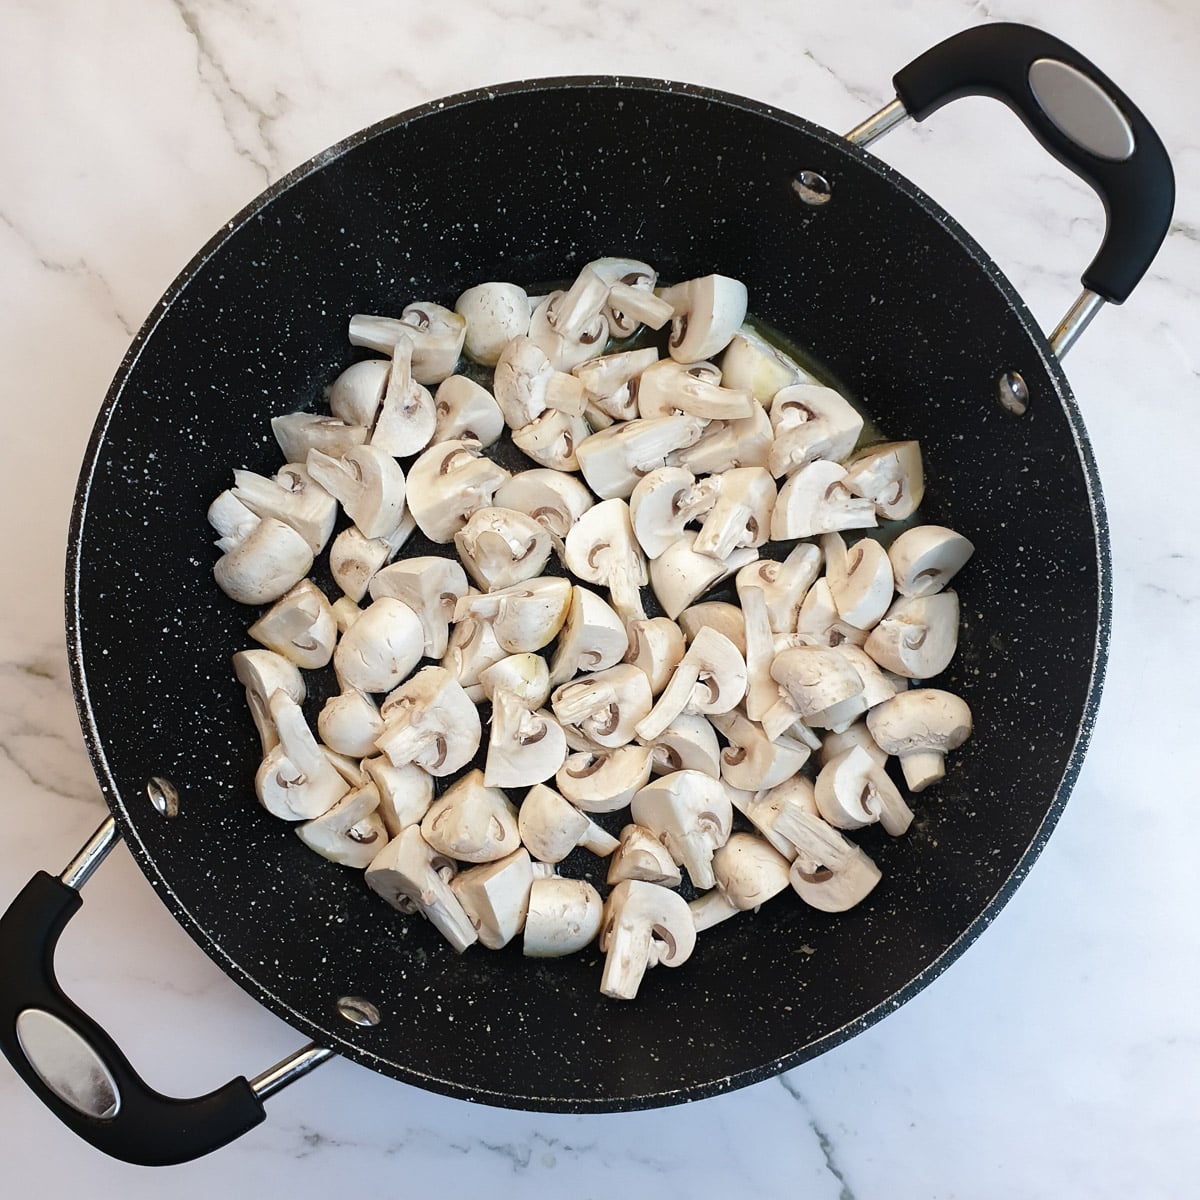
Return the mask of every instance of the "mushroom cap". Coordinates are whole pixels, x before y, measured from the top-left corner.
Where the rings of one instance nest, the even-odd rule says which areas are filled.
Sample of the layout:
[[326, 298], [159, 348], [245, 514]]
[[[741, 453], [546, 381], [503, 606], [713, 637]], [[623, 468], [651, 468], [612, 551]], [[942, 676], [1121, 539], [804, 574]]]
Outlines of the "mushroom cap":
[[323, 592], [309, 579], [304, 579], [294, 586], [246, 630], [250, 636], [263, 645], [287, 658], [303, 669], [320, 669], [330, 662], [337, 636], [337, 628], [331, 607]]
[[337, 753], [360, 758], [373, 755], [375, 751], [375, 740], [383, 726], [383, 721], [373, 700], [362, 691], [351, 689], [329, 697], [318, 714], [317, 723], [318, 732], [324, 744]]
[[822, 739], [821, 746], [817, 754], [818, 763], [822, 766], [843, 754], [855, 746], [860, 746], [881, 765], [887, 764], [888, 754], [879, 747], [870, 733], [864, 718], [856, 722], [841, 732], [828, 731]]
[[539, 575], [545, 567], [551, 552], [551, 541], [546, 529], [533, 518], [515, 510], [489, 506], [476, 509], [454, 536], [454, 542], [462, 562], [477, 584], [485, 591], [509, 587]]
[[425, 635], [419, 616], [406, 603], [388, 596], [382, 596], [367, 607], [342, 636], [333, 655], [334, 668], [344, 685], [364, 692], [381, 693], [389, 691], [406, 679], [424, 653]]
[[372, 427], [386, 389], [391, 363], [387, 358], [370, 358], [352, 364], [339, 374], [327, 391], [327, 398], [332, 415], [349, 426]]
[[601, 930], [604, 906], [598, 892], [585, 880], [551, 876], [533, 878], [524, 933], [523, 954], [532, 957], [555, 957], [577, 952], [593, 941]]
[[483, 773], [475, 769], [458, 778], [432, 805], [421, 822], [421, 833], [427, 843], [436, 851], [458, 861], [477, 863], [496, 861], [514, 852], [520, 846], [516, 810], [499, 787], [485, 785]]
[[702, 628], [711, 627], [728, 639], [744, 657], [746, 651], [745, 636], [745, 621], [742, 610], [737, 605], [724, 601], [706, 601], [691, 605], [678, 615], [678, 624], [687, 643], [691, 645]]
[[705, 592], [758, 557], [757, 548], [741, 548], [734, 550], [728, 558], [721, 560], [697, 553], [694, 549], [696, 534], [687, 531], [650, 563], [649, 572], [651, 586], [666, 614], [673, 619]]
[[953, 578], [974, 552], [974, 546], [969, 540], [951, 529], [935, 525], [920, 525], [906, 530], [897, 537], [887, 551], [894, 574], [896, 590], [905, 597], [921, 597], [938, 593]]
[[713, 715], [708, 719], [730, 744], [721, 752], [721, 777], [729, 787], [741, 790], [754, 791], [776, 786], [799, 771], [811, 755], [809, 747], [784, 734], [773, 740], [767, 737], [759, 724], [735, 711]]
[[488, 949], [501, 949], [521, 932], [525, 922], [534, 875], [529, 854], [523, 847], [502, 859], [472, 867], [457, 874], [450, 882], [450, 886], [477, 931], [480, 943]]
[[726, 844], [714, 851], [713, 866], [717, 889], [733, 906], [742, 911], [757, 907], [789, 886], [790, 861], [761, 837], [752, 833], [738, 832], [732, 834]]
[[721, 750], [715, 730], [707, 717], [701, 714], [680, 713], [653, 739], [643, 743], [653, 749], [652, 773], [658, 775], [684, 770], [696, 770], [715, 778], [721, 777]]
[[424, 655], [438, 659], [446, 652], [449, 621], [454, 616], [457, 600], [468, 593], [467, 577], [461, 566], [452, 559], [431, 555], [404, 559], [379, 570], [370, 581], [369, 588], [373, 601], [388, 596], [403, 602], [415, 612], [420, 621], [424, 635]]
[[826, 709], [832, 705], [851, 698], [862, 692], [863, 682], [852, 664], [834, 648], [804, 645], [786, 649], [777, 654], [771, 668], [772, 677], [787, 690], [802, 718]]
[[713, 851], [728, 840], [732, 826], [732, 808], [729, 794], [723, 783], [697, 771], [684, 770], [660, 777], [639, 789], [632, 799], [631, 812], [633, 820], [656, 833], [665, 844], [677, 864], [686, 868], [693, 885], [702, 889], [715, 886], [711, 863]]
[[863, 429], [863, 418], [846, 399], [833, 389], [817, 384], [806, 383], [789, 386], [778, 392], [772, 402], [770, 413], [774, 439], [769, 458], [769, 469], [776, 478], [791, 474], [816, 459], [839, 461], [850, 455]]
[[821, 542], [826, 562], [826, 578], [833, 601], [842, 620], [860, 629], [870, 629], [881, 619], [894, 599], [894, 583], [889, 552], [874, 538], [863, 536], [848, 549], [840, 533], [832, 532], [824, 535]]
[[269, 697], [268, 710], [279, 740], [264, 757], [256, 773], [255, 782], [256, 793], [262, 806], [280, 819], [293, 821], [318, 817], [330, 809], [350, 788], [316, 741], [298, 704], [283, 691], [277, 690]]
[[854, 496], [845, 485], [846, 471], [838, 463], [818, 458], [802, 467], [789, 477], [780, 490], [772, 513], [771, 538], [776, 541], [808, 537], [827, 532], [873, 527], [877, 524], [874, 503], [868, 500]]
[[307, 541], [290, 526], [274, 518], [267, 518], [257, 522], [242, 540], [223, 554], [214, 565], [213, 572], [216, 583], [227, 596], [240, 603], [259, 605], [277, 600], [307, 575], [312, 566], [313, 556]]
[[639, 880], [671, 888], [680, 886], [683, 877], [663, 843], [649, 830], [630, 822], [622, 828], [618, 847], [611, 859], [605, 880], [610, 886], [625, 880]]
[[467, 355], [475, 361], [487, 366], [495, 366], [502, 350], [514, 338], [524, 336], [528, 331], [531, 311], [528, 296], [524, 289], [513, 283], [490, 281], [468, 289], [457, 298], [455, 309], [466, 321], [464, 348]]
[[353, 524], [340, 531], [330, 547], [329, 556], [329, 568], [334, 580], [347, 598], [356, 603], [363, 598], [374, 575], [386, 564], [393, 553], [387, 541], [381, 538], [368, 538]]
[[572, 600], [572, 587], [569, 580], [555, 576], [543, 576], [492, 590], [489, 594], [462, 597], [457, 603], [454, 617], [460, 621], [466, 617], [482, 617], [490, 622], [497, 642], [508, 654], [539, 650], [549, 644], [564, 626]]
[[575, 477], [551, 468], [535, 468], [513, 476], [498, 488], [493, 498], [495, 505], [516, 510], [530, 516], [559, 538], [564, 538], [579, 517], [595, 503], [595, 499], [585, 485]]
[[823, 560], [821, 549], [812, 543], [800, 542], [783, 560], [765, 559], [755, 561], [741, 568], [737, 573], [735, 585], [744, 608], [744, 589], [750, 587], [761, 588], [766, 605], [770, 627], [776, 633], [789, 633], [795, 630], [803, 601], [819, 575]]
[[653, 696], [657, 696], [666, 687], [673, 672], [685, 654], [686, 645], [683, 631], [677, 623], [666, 617], [632, 621], [628, 627], [628, 648], [623, 660], [634, 665], [645, 673]]
[[542, 707], [548, 698], [551, 688], [549, 670], [544, 658], [533, 652], [522, 652], [509, 655], [479, 673], [479, 683], [486, 698], [492, 702], [496, 691], [503, 690], [513, 693], [527, 708], [534, 709]]
[[717, 273], [687, 281], [665, 290], [662, 295], [671, 302], [676, 311], [668, 347], [671, 357], [681, 362], [694, 362], [710, 358], [723, 350], [744, 322], [748, 303], [747, 289], [741, 281]]
[[527, 792], [518, 810], [518, 827], [521, 840], [535, 859], [547, 863], [560, 863], [579, 843], [593, 822], [587, 816], [575, 808], [559, 792], [539, 782]]
[[571, 601], [565, 621], [560, 630], [551, 665], [551, 683], [556, 686], [571, 679], [577, 672], [602, 670], [620, 661], [629, 647], [630, 636], [617, 613], [600, 596], [576, 584], [571, 591]]
[[889, 754], [902, 755], [931, 750], [944, 753], [957, 748], [965, 742], [972, 732], [972, 716], [968, 705], [961, 698], [943, 690], [930, 688], [915, 688], [900, 693], [872, 709], [867, 718], [867, 727], [879, 748]]
[[452, 440], [472, 440], [485, 447], [497, 442], [503, 431], [505, 423], [502, 414], [491, 393], [478, 383], [464, 375], [451, 375], [442, 381], [434, 395], [435, 427], [432, 440], [437, 443]]
[[416, 764], [408, 764], [398, 767], [393, 765], [382, 755], [362, 758], [360, 763], [379, 794], [379, 814], [390, 836], [395, 837], [406, 827], [420, 823], [434, 799], [434, 783], [431, 775]]

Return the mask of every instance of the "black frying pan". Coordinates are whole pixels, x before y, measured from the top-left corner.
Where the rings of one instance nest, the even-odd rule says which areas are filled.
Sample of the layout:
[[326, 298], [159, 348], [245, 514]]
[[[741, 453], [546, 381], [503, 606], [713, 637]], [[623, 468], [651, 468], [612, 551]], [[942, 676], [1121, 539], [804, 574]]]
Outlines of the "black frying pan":
[[[851, 141], [758, 103], [693, 87], [638, 80], [558, 79], [469, 94], [420, 108], [360, 133], [286, 177], [218, 233], [166, 293], [124, 359], [98, 420], [78, 487], [67, 579], [71, 663], [84, 733], [113, 818], [59, 880], [39, 873], [0, 922], [0, 1042], [17, 1071], [68, 1125], [105, 1152], [144, 1164], [183, 1161], [221, 1145], [263, 1119], [262, 1098], [333, 1051], [420, 1087], [497, 1105], [564, 1112], [654, 1107], [736, 1088], [798, 1064], [864, 1028], [936, 977], [998, 912], [1046, 840], [1078, 772], [1098, 700], [1109, 614], [1108, 540], [1098, 481], [1082, 423], [1056, 355], [1001, 272], [942, 209]], [[978, 729], [943, 785], [918, 797], [915, 828], [895, 842], [870, 829], [860, 839], [885, 876], [866, 904], [836, 917], [781, 900], [707, 933], [685, 967], [650, 974], [633, 1004], [600, 997], [598, 951], [541, 963], [518, 952], [454, 954], [428, 924], [392, 913], [365, 889], [361, 873], [319, 859], [252, 801], [256, 740], [228, 659], [245, 641], [246, 612], [215, 589], [206, 508], [236, 465], [274, 471], [270, 416], [320, 404], [322, 387], [353, 357], [344, 332], [352, 311], [394, 311], [414, 297], [450, 298], [481, 279], [551, 280], [612, 252], [648, 259], [669, 280], [718, 271], [746, 280], [755, 313], [805, 346], [891, 436], [920, 439], [931, 485], [923, 517], [967, 532], [980, 551], [961, 576], [961, 648], [943, 683], [970, 702]], [[144, 1086], [113, 1043], [53, 982], [53, 943], [80, 902], [78, 889], [118, 832], [183, 928], [245, 989], [316, 1042], [278, 1071], [189, 1102], [164, 1099]], [[944, 42], [895, 77], [901, 103], [917, 120], [959, 94], [990, 93], [1014, 107], [1046, 147], [1098, 188], [1110, 217], [1104, 246], [1083, 280], [1089, 292], [1054, 342], [1061, 353], [1099, 300], [1122, 301], [1151, 261], [1169, 223], [1174, 185], [1163, 147], [1142, 116], [1110, 81], [1062, 42], [1025, 27], [992, 25]], [[1029, 400], [1023, 416], [1000, 403], [999, 379], [1020, 374]], [[381, 1022], [351, 1024], [342, 997], [370, 1000]], [[851, 136], [865, 142], [887, 118]]]

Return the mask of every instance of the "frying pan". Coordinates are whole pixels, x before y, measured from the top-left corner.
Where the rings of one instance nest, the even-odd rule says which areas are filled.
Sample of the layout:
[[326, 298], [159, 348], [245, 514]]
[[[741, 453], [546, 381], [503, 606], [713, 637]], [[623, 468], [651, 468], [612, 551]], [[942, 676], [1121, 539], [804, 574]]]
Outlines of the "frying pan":
[[[218, 233], [170, 287], [133, 343], [102, 406], [78, 485], [67, 572], [68, 645], [80, 718], [111, 817], [58, 878], [40, 871], [0, 920], [0, 1043], [16, 1071], [69, 1127], [107, 1154], [147, 1165], [186, 1161], [224, 1144], [264, 1119], [263, 1099], [335, 1053], [420, 1087], [484, 1103], [549, 1111], [609, 1111], [659, 1106], [719, 1093], [788, 1069], [860, 1031], [918, 991], [960, 954], [1009, 898], [1051, 832], [1079, 770], [1098, 702], [1110, 610], [1109, 542], [1095, 463], [1059, 359], [1103, 301], [1121, 303], [1150, 264], [1170, 222], [1174, 181], [1163, 146], [1142, 115], [1110, 80], [1064, 43], [1027, 26], [991, 25], [962, 33], [923, 55], [895, 76], [897, 100], [843, 139], [783, 111], [698, 87], [638, 79], [566, 78], [507, 85], [430, 104], [358, 133], [281, 180]], [[235, 466], [273, 472], [272, 415], [320, 405], [322, 387], [356, 355], [344, 338], [350, 312], [395, 310], [417, 296], [446, 300], [485, 278], [535, 282], [567, 277], [590, 258], [617, 253], [650, 260], [667, 280], [720, 272], [745, 280], [755, 314], [802, 345], [890, 436], [920, 439], [931, 485], [922, 515], [968, 533], [980, 551], [960, 577], [961, 649], [941, 683], [969, 701], [978, 727], [942, 786], [920, 796], [914, 829], [895, 842], [869, 828], [858, 840], [883, 868], [883, 882], [859, 908], [833, 917], [783, 900], [708, 932], [684, 967], [649, 975], [635, 1003], [617, 1004], [598, 995], [599, 952], [549, 962], [524, 960], [518, 951], [454, 955], [429, 924], [391, 912], [366, 890], [361, 874], [318, 858], [252, 801], [257, 742], [228, 660], [245, 642], [246, 611], [215, 589], [205, 509]], [[192, 1100], [167, 1099], [143, 1083], [110, 1037], [66, 998], [54, 979], [54, 944], [81, 901], [79, 890], [119, 835], [185, 931], [239, 984], [313, 1040], [278, 1067]], [[999, 269], [944, 210], [863, 148], [893, 125], [967, 94], [990, 94], [1012, 107], [1041, 143], [1100, 192], [1109, 224], [1078, 301], [1048, 341]]]

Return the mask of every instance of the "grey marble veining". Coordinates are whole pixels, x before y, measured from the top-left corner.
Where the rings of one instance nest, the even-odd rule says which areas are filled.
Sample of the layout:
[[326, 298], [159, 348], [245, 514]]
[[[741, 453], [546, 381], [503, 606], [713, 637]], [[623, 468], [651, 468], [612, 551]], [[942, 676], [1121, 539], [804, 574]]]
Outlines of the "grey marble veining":
[[[1, 16], [0, 355], [8, 375], [8, 425], [0, 447], [0, 500], [7, 585], [0, 621], [0, 771], [6, 834], [0, 842], [0, 901], [39, 867], [58, 871], [104, 813], [74, 717], [62, 635], [62, 567], [74, 479], [96, 410], [133, 331], [193, 251], [264, 186], [342, 136], [394, 111], [469, 87], [527, 76], [600, 72], [672, 77], [744, 93], [844, 131], [890, 98], [889, 77], [903, 61], [956, 30], [983, 19], [1038, 21], [1097, 60], [1148, 112], [1173, 155], [1180, 189], [1174, 225], [1153, 272], [1123, 309], [1102, 312], [1066, 367], [1093, 441], [1113, 527], [1114, 628], [1106, 693], [1081, 781], [1047, 849], [997, 922], [948, 973], [877, 1026], [788, 1076], [677, 1109], [615, 1116], [544, 1116], [488, 1109], [418, 1091], [339, 1061], [270, 1102], [268, 1123], [222, 1154], [162, 1176], [109, 1163], [61, 1131], [6, 1067], [0, 1070], [0, 1112], [12, 1195], [102, 1195], [323, 1194], [352, 1185], [398, 1195], [448, 1187], [506, 1197], [553, 1189], [584, 1197], [726, 1194], [872, 1200], [1066, 1196], [1176, 1198], [1193, 1193], [1200, 1155], [1191, 1126], [1200, 1097], [1197, 810], [1191, 798], [1200, 572], [1190, 512], [1200, 413], [1196, 86], [1200, 17], [1188, 0], [1129, 6], [1110, 0], [1065, 0], [1047, 12], [1015, 0], [937, 0], [758, 3], [737, 8], [667, 2], [600, 9], [576, 2], [415, 6], [172, 2], [133, 6], [8, 5]], [[250, 1001], [180, 932], [122, 849], [93, 882], [60, 956], [65, 984], [108, 1025], [155, 1087], [192, 1093], [261, 1069], [298, 1045], [299, 1037]], [[988, 248], [1048, 328], [1068, 306], [1103, 228], [1099, 202], [1027, 139], [1011, 115], [980, 99], [888, 135], [877, 152], [934, 196]]]

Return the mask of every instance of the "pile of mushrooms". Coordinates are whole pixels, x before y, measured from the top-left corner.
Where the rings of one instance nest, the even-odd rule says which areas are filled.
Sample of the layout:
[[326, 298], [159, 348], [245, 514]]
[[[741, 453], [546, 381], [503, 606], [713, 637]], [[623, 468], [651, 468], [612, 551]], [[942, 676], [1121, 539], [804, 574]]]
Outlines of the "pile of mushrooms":
[[[970, 541], [947, 527], [913, 524], [897, 536], [845, 535], [913, 517], [925, 491], [920, 448], [913, 440], [862, 445], [863, 419], [853, 406], [747, 325], [747, 288], [720, 274], [662, 287], [648, 264], [614, 257], [587, 264], [568, 287], [537, 298], [512, 283], [486, 282], [461, 294], [454, 309], [419, 301], [395, 316], [354, 315], [349, 341], [375, 352], [340, 373], [327, 391], [330, 414], [292, 412], [271, 423], [286, 463], [270, 479], [241, 469], [208, 511], [219, 536], [215, 580], [233, 600], [264, 607], [233, 663], [262, 742], [257, 799], [321, 856], [365, 872], [367, 886], [399, 911], [424, 915], [460, 953], [476, 942], [495, 950], [521, 936], [525, 955], [562, 956], [601, 939], [604, 995], [632, 999], [648, 967], [686, 962], [699, 933], [788, 889], [822, 912], [845, 911], [872, 892], [881, 871], [845, 833], [878, 822], [890, 836], [903, 835], [914, 815], [886, 765], [893, 755], [910, 794], [943, 778], [944, 756], [968, 738], [972, 715], [963, 700], [924, 683], [947, 668], [958, 644], [958, 598], [947, 586], [974, 551]], [[607, 860], [608, 895], [558, 869], [576, 850]], [[303, 672], [331, 669], [339, 687], [309, 727]], [[533, 464], [514, 475], [487, 453], [507, 437]], [[332, 601], [308, 576], [328, 545], [328, 569], [341, 594]], [[415, 530], [443, 552], [400, 556]], [[704, 599], [731, 578], [739, 604]]]

